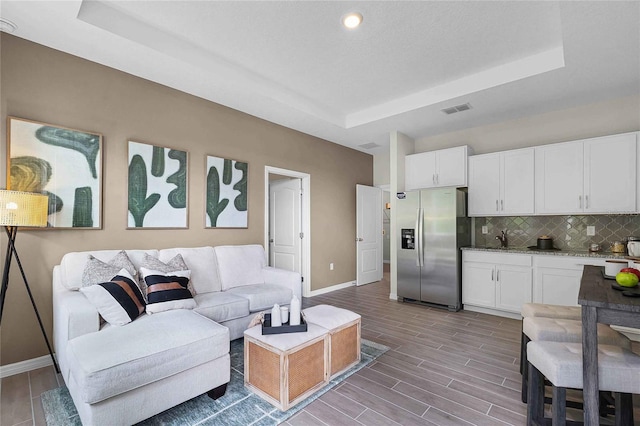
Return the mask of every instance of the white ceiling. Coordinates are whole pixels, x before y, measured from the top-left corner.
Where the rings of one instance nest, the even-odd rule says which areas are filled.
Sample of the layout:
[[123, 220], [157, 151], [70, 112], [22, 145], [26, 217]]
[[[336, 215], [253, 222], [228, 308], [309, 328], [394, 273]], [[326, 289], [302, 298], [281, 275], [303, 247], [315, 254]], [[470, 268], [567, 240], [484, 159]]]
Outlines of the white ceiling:
[[[17, 25], [14, 35], [207, 99], [253, 115], [346, 146], [373, 154], [387, 150], [390, 132], [397, 130], [417, 138], [628, 95], [640, 95], [640, 2], [540, 1], [442, 1], [254, 1], [1, 1], [0, 17]], [[343, 29], [339, 19], [349, 11], [359, 11], [365, 18], [357, 30]], [[440, 109], [469, 102], [473, 109], [448, 116]], [[369, 149], [358, 146], [375, 143], [381, 147]]]

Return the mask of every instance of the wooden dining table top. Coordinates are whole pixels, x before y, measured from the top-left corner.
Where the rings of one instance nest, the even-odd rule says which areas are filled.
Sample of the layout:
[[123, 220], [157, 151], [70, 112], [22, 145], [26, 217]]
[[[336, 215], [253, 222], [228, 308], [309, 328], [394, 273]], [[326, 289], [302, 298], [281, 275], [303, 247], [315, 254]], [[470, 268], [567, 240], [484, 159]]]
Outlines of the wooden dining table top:
[[[613, 310], [631, 313], [640, 313], [640, 297], [633, 297], [625, 296], [622, 290], [613, 289], [612, 283], [617, 286], [616, 280], [605, 278], [603, 274], [604, 268], [600, 266], [590, 266], [588, 265], [584, 267], [583, 274], [578, 296], [578, 302], [580, 305]], [[624, 289], [631, 292], [640, 294], [640, 287]], [[639, 315], [636, 327], [640, 327], [640, 317]], [[625, 322], [636, 322], [628, 318]]]

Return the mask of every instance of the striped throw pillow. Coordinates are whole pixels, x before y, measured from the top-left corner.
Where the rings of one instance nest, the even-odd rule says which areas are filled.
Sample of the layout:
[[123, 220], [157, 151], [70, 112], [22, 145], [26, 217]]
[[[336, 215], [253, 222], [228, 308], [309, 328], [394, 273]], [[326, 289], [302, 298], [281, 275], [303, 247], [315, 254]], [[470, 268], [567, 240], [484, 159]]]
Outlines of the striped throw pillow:
[[174, 309], [195, 309], [196, 303], [188, 287], [190, 276], [190, 270], [167, 272], [162, 272], [141, 267], [140, 272], [147, 287], [147, 313], [151, 314]]
[[110, 281], [80, 288], [80, 291], [87, 297], [91, 304], [95, 306], [102, 318], [110, 324], [119, 326], [127, 324], [131, 322], [141, 315], [145, 310], [145, 301], [136, 283], [127, 270], [123, 268]]

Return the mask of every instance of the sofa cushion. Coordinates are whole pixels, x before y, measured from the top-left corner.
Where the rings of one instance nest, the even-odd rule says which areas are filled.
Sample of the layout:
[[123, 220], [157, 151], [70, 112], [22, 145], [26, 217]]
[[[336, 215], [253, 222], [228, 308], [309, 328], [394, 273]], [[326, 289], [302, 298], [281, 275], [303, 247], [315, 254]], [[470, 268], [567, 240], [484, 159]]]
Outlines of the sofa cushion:
[[228, 292], [209, 292], [207, 293], [199, 293], [194, 298], [197, 304], [195, 311], [210, 319], [220, 323], [226, 321], [244, 317], [249, 315], [249, 299], [232, 294]]
[[196, 303], [191, 293], [188, 289], [188, 285], [190, 274], [190, 270], [167, 272], [155, 271], [142, 267], [140, 272], [147, 287], [147, 313], [152, 314], [174, 309], [195, 309]]
[[[95, 251], [71, 252], [64, 255], [60, 263], [61, 278], [61, 282], [68, 290], [78, 290], [82, 285], [82, 276], [90, 255], [104, 262], [111, 260], [121, 250], [99, 250]], [[125, 250], [131, 262], [135, 265], [137, 269], [141, 266], [144, 253], [154, 257], [158, 257], [158, 250]]]
[[[143, 258], [143, 263], [141, 268], [163, 272], [165, 273], [179, 271], [190, 270], [183, 258], [180, 254], [177, 254], [170, 259], [165, 261], [146, 255]], [[147, 286], [145, 281], [140, 276], [140, 286], [146, 298], [147, 290]], [[193, 297], [196, 293], [190, 280], [189, 279], [188, 288]]]
[[291, 289], [274, 284], [257, 284], [237, 287], [227, 290], [227, 292], [243, 297], [249, 300], [249, 310], [252, 312], [260, 311], [265, 309], [272, 308], [274, 304], [285, 305], [289, 305], [293, 294]]
[[82, 282], [82, 286], [88, 286], [109, 281], [113, 277], [118, 274], [121, 269], [125, 269], [134, 280], [137, 275], [137, 271], [135, 266], [131, 261], [123, 249], [107, 262], [104, 262], [96, 258], [92, 255], [87, 255], [88, 259], [83, 271]]
[[159, 251], [159, 259], [165, 262], [172, 258], [177, 254], [181, 255], [189, 270], [191, 270], [191, 280], [196, 294], [205, 292], [220, 291], [221, 287], [217, 270], [218, 269], [215, 255], [213, 247], [207, 246], [202, 247], [190, 248], [177, 248], [163, 249]]
[[83, 335], [69, 341], [68, 346], [69, 363], [71, 374], [78, 385], [78, 393], [83, 402], [90, 404], [98, 402], [181, 372], [210, 361], [229, 353], [229, 336], [228, 329], [190, 310], [173, 310], [150, 316], [143, 316], [125, 327], [108, 327], [98, 332]]
[[80, 288], [80, 291], [88, 298], [91, 303], [98, 311], [104, 320], [110, 324], [119, 326], [127, 324], [139, 317], [145, 310], [145, 301], [136, 282], [126, 269], [121, 269], [118, 274], [106, 282]]
[[218, 246], [214, 248], [215, 253], [218, 266], [219, 279], [223, 290], [227, 290], [235, 287], [258, 284], [263, 284], [262, 268], [266, 266], [266, 257], [264, 249], [261, 245], [238, 245], [234, 246]]

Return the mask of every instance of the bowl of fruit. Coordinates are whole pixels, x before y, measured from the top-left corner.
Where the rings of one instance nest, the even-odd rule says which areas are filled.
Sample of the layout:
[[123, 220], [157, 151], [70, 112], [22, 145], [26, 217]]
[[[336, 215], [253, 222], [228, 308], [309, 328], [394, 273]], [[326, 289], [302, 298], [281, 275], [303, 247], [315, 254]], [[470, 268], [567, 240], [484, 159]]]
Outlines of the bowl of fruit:
[[637, 286], [640, 280], [640, 270], [633, 268], [624, 268], [615, 276], [617, 284], [623, 287], [627, 287], [631, 288]]

